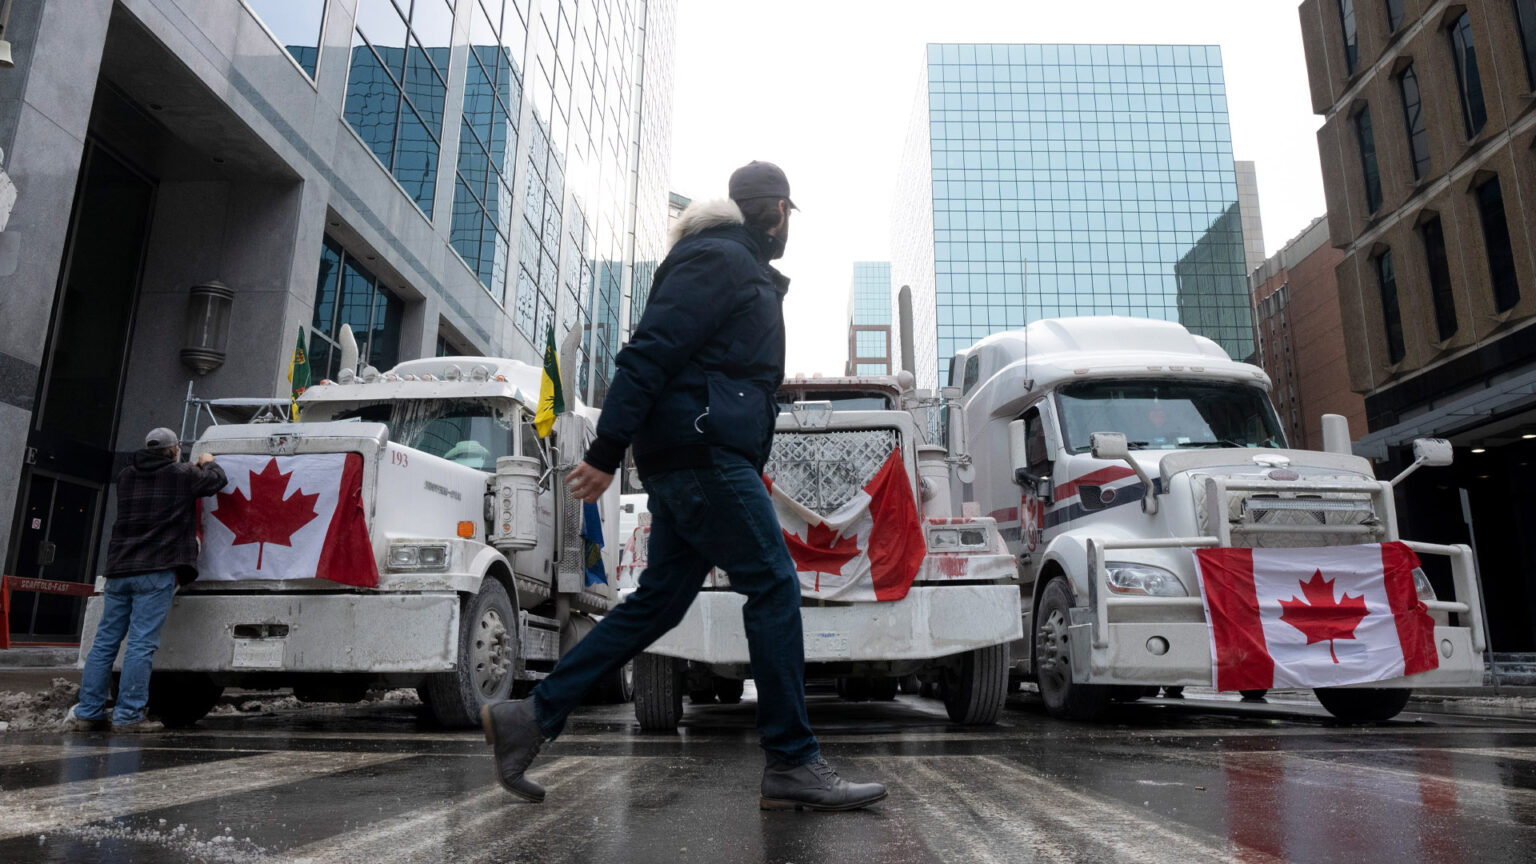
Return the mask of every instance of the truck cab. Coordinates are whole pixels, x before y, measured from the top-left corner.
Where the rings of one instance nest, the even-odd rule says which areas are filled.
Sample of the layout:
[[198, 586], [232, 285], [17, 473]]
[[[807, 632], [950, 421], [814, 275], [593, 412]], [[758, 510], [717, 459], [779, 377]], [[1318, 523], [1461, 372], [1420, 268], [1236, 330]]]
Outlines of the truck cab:
[[[517, 361], [474, 356], [412, 360], [383, 373], [370, 368], [311, 386], [298, 400], [299, 422], [211, 425], [190, 448], [191, 456], [212, 453], [230, 477], [224, 492], [203, 501], [200, 578], [179, 592], [164, 629], [151, 684], [151, 711], [170, 725], [186, 725], [206, 714], [225, 687], [291, 687], [301, 700], [355, 701], [373, 687], [415, 687], [441, 724], [473, 726], [480, 706], [530, 688], [616, 601], [617, 543], [603, 544], [600, 566], [589, 569], [581, 503], [567, 496], [562, 478], [593, 434], [597, 413], [579, 404], [557, 418], [552, 435], [541, 439], [533, 427], [541, 369]], [[618, 491], [616, 486], [595, 509], [604, 537], [618, 535]], [[88, 651], [101, 610], [95, 598], [88, 605], [82, 659]], [[627, 680], [617, 678], [606, 689], [613, 699], [627, 696]], [[339, 465], [340, 486], [325, 471]]]
[[[962, 429], [978, 478], [972, 489], [956, 484], [951, 494], [971, 496], [996, 520], [1021, 569], [1025, 638], [1014, 645], [1015, 675], [1036, 681], [1048, 709], [1057, 716], [1093, 718], [1111, 702], [1131, 700], [1164, 686], [1213, 684], [1212, 649], [1192, 551], [1212, 547], [1313, 547], [1399, 541], [1391, 483], [1377, 480], [1370, 461], [1350, 454], [1346, 434], [1327, 452], [1290, 449], [1268, 398], [1270, 383], [1262, 369], [1232, 360], [1216, 343], [1169, 322], [1113, 317], [1051, 319], [988, 337], [955, 356], [951, 371], [961, 399]], [[1345, 720], [1384, 720], [1400, 711], [1414, 686], [1480, 686], [1485, 648], [1477, 581], [1468, 547], [1407, 543], [1418, 554], [1449, 559], [1458, 603], [1438, 599], [1421, 570], [1414, 575], [1419, 596], [1435, 619], [1439, 669], [1361, 687], [1317, 689], [1324, 707]]]

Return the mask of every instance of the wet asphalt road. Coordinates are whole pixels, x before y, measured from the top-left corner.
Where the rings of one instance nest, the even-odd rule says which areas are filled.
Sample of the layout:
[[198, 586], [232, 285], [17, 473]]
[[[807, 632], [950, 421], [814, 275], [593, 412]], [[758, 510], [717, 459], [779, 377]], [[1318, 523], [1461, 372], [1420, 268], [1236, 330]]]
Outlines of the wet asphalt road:
[[1110, 722], [1094, 726], [1050, 721], [1032, 695], [1014, 696], [998, 727], [967, 729], [948, 724], [940, 702], [904, 695], [895, 703], [845, 703], [819, 692], [810, 703], [825, 754], [847, 777], [885, 781], [891, 798], [865, 811], [837, 814], [761, 812], [755, 794], [761, 768], [750, 705], [693, 707], [678, 734], [639, 733], [629, 705], [583, 708], [531, 772], [550, 789], [542, 806], [515, 802], [497, 784], [479, 733], [434, 731], [411, 707], [383, 704], [211, 717], [198, 730], [139, 737], [31, 733], [0, 736], [0, 862], [441, 862], [933, 862], [1528, 862], [1536, 858], [1536, 718], [1406, 714], [1384, 727], [1344, 728], [1303, 700], [1255, 706], [1201, 699], [1125, 705]]

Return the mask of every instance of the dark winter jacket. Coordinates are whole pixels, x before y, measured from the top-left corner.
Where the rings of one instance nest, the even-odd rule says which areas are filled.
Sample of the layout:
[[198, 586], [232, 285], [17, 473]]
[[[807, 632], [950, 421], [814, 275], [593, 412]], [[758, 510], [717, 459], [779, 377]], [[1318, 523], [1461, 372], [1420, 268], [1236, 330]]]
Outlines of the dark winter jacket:
[[118, 508], [109, 546], [105, 575], [109, 578], [135, 575], [164, 570], [174, 570], [181, 585], [196, 579], [198, 498], [215, 494], [227, 484], [226, 475], [221, 467], [212, 462], [200, 467], [175, 461], [161, 451], [145, 449], [135, 453], [131, 464], [120, 472], [116, 479]]
[[633, 448], [635, 464], [642, 477], [676, 469], [712, 465], [712, 447], [725, 448], [746, 457], [760, 471], [768, 457], [777, 411], [775, 394], [784, 374], [785, 346], [782, 303], [790, 281], [768, 264], [769, 236], [745, 224], [740, 209], [729, 199], [690, 205], [673, 228], [674, 245], [656, 272], [645, 311], [627, 346], [616, 356], [615, 372], [586, 461], [605, 473], [617, 470], [627, 445]]

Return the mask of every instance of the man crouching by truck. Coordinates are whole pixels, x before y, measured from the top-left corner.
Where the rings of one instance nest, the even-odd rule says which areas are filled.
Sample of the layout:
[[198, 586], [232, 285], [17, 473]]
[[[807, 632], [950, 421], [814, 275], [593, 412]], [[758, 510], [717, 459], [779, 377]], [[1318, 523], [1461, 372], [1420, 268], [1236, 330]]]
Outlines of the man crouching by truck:
[[[116, 477], [118, 509], [109, 546], [103, 609], [93, 645], [84, 665], [78, 703], [70, 709], [66, 721], [77, 731], [156, 732], [164, 727], [145, 715], [152, 662], [177, 587], [196, 578], [198, 499], [218, 492], [227, 482], [225, 473], [209, 453], [201, 456], [195, 466], [180, 462], [180, 447], [176, 434], [164, 427], [151, 431], [129, 465]], [[106, 708], [113, 664], [125, 637], [127, 641], [115, 707], [109, 719]]]
[[656, 272], [648, 305], [627, 347], [619, 353], [593, 444], [568, 479], [570, 493], [592, 503], [609, 487], [628, 447], [645, 486], [652, 516], [648, 564], [634, 593], [601, 621], [524, 700], [499, 702], [482, 708], [482, 721], [503, 787], [520, 799], [542, 802], [546, 791], [524, 775], [544, 742], [558, 737], [570, 712], [596, 682], [629, 661], [682, 620], [712, 566], [728, 572], [732, 589], [747, 596], [743, 614], [758, 702], [757, 723], [766, 760], [759, 805], [764, 809], [849, 810], [886, 798], [883, 784], [845, 782], [822, 758], [805, 708], [803, 640], [799, 580], [762, 478], [778, 413], [775, 394], [784, 372], [783, 298], [789, 282], [768, 263], [784, 254], [792, 203], [786, 175], [771, 163], [753, 162], [731, 174], [728, 200], [693, 205], [677, 220], [671, 250]]

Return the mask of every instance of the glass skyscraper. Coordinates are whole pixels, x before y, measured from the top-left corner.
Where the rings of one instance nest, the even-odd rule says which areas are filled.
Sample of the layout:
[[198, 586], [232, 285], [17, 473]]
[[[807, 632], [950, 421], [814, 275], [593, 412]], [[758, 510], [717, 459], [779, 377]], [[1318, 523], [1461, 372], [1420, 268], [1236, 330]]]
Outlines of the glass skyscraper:
[[897, 365], [893, 359], [896, 353], [892, 345], [893, 295], [891, 285], [891, 266], [889, 262], [854, 262], [849, 307], [849, 358], [844, 372], [849, 375], [892, 375]]
[[931, 44], [927, 55], [898, 181], [893, 218], [893, 284], [912, 286], [916, 372], [921, 388], [947, 383], [949, 358], [985, 336], [1041, 318], [1111, 313], [1176, 321], [1214, 340], [1238, 359], [1253, 354], [1253, 329], [1221, 59], [1218, 46]]

